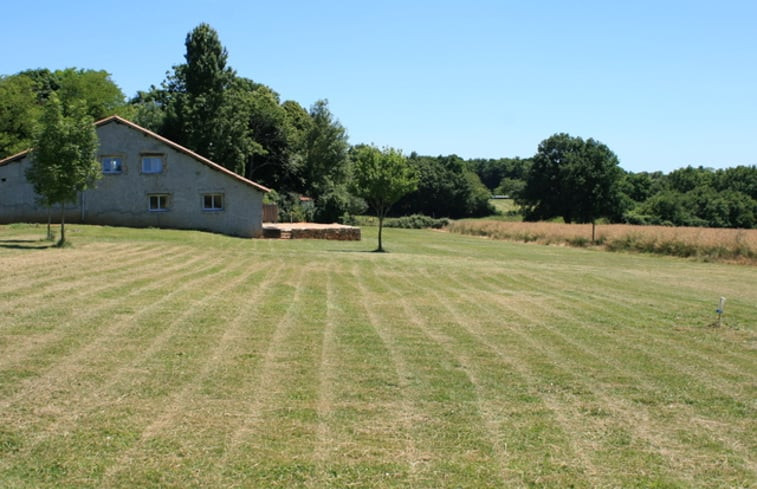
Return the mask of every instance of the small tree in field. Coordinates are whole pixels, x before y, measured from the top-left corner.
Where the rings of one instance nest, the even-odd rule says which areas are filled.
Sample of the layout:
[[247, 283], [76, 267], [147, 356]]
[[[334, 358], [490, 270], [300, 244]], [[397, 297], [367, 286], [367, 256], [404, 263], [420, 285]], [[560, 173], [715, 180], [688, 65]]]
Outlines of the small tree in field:
[[352, 190], [355, 195], [363, 198], [376, 213], [379, 222], [378, 241], [378, 247], [376, 251], [383, 252], [382, 235], [383, 222], [391, 206], [408, 193], [416, 189], [417, 185], [417, 178], [407, 161], [400, 151], [392, 148], [386, 148], [382, 151], [373, 146], [358, 146], [353, 151], [353, 171]]
[[61, 230], [59, 246], [65, 245], [65, 203], [76, 201], [78, 193], [92, 186], [101, 173], [96, 158], [98, 140], [92, 118], [87, 115], [83, 105], [76, 105], [72, 107], [70, 116], [65, 116], [60, 101], [56, 95], [52, 94], [46, 105], [40, 132], [35, 139], [30, 168], [26, 171], [26, 177], [32, 184], [36, 193], [40, 196], [40, 202], [49, 207], [59, 203], [61, 207]]

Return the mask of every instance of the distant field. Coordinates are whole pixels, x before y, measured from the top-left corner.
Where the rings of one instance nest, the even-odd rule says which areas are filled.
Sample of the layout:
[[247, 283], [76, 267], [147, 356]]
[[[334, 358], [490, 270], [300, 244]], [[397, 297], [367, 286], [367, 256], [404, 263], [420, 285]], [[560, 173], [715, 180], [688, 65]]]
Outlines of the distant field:
[[522, 221], [522, 216], [515, 213], [518, 209], [513, 199], [491, 199], [490, 202], [499, 215], [491, 216], [487, 219], [511, 221]]
[[[562, 247], [534, 246], [433, 231], [384, 230], [386, 254], [369, 253], [375, 246], [375, 228], [363, 228], [363, 242], [244, 240], [196, 232], [118, 229], [71, 225], [66, 229], [73, 248], [47, 248], [42, 227], [0, 225], [0, 488], [220, 488], [224, 487], [529, 488], [748, 488], [757, 486], [757, 278], [754, 267]], [[713, 327], [719, 297], [728, 298], [722, 327]]]
[[[722, 261], [757, 264], [757, 229], [735, 229], [631, 225], [619, 224], [597, 224], [596, 229], [596, 246], [613, 251], [645, 252], [666, 255], [685, 257], [693, 257], [705, 260]], [[449, 232], [498, 239], [584, 247], [592, 245], [591, 238], [591, 224], [569, 224], [554, 222], [501, 222], [501, 220], [487, 218], [455, 221], [446, 227]]]

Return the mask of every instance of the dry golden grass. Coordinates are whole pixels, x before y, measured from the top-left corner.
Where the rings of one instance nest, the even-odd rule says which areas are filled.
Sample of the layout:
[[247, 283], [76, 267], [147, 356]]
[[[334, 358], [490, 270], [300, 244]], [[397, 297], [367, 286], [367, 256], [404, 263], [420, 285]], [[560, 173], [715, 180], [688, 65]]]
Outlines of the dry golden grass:
[[[635, 251], [687, 257], [695, 257], [708, 260], [757, 264], [757, 230], [687, 227], [643, 226], [613, 224], [611, 225], [597, 225], [596, 230], [596, 245], [611, 251]], [[470, 235], [485, 236], [490, 238], [529, 242], [578, 246], [591, 246], [591, 224], [570, 224], [547, 222], [510, 222], [483, 220], [466, 220], [451, 223], [447, 228], [450, 232]]]

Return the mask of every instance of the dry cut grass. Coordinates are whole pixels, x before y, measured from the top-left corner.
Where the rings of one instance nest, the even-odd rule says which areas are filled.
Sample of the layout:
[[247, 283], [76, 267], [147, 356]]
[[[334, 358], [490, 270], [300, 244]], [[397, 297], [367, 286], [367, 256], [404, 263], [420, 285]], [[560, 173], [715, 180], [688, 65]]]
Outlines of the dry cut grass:
[[[757, 230], [687, 227], [643, 226], [613, 224], [611, 225], [598, 225], [596, 229], [596, 245], [611, 251], [635, 251], [727, 262], [757, 263]], [[451, 223], [447, 228], [450, 232], [507, 240], [576, 246], [583, 247], [591, 245], [591, 224], [570, 224], [547, 222], [508, 222], [484, 220], [464, 220]]]
[[[71, 249], [40, 248], [40, 228], [0, 228], [0, 489], [246, 488], [690, 488], [757, 487], [757, 335], [757, 274], [749, 267], [503, 242], [429, 231], [385, 230], [386, 253], [372, 253], [376, 230], [367, 228], [364, 242], [234, 239], [205, 233], [70, 226]], [[710, 328], [720, 295], [728, 297], [724, 325]]]

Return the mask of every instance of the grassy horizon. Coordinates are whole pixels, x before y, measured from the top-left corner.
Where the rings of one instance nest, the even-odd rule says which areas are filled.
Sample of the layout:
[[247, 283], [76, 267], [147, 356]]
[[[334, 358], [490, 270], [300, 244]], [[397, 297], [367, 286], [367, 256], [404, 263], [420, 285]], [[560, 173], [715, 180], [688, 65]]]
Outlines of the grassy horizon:
[[[375, 254], [375, 229], [364, 228], [362, 242], [246, 240], [199, 232], [69, 225], [70, 249], [46, 248], [43, 226], [0, 225], [0, 488], [244, 487], [459, 487], [712, 488], [757, 486], [757, 355], [757, 278], [752, 267], [560, 247], [533, 246], [433, 231], [384, 229], [387, 253]], [[724, 325], [713, 327], [719, 297], [727, 297]]]

